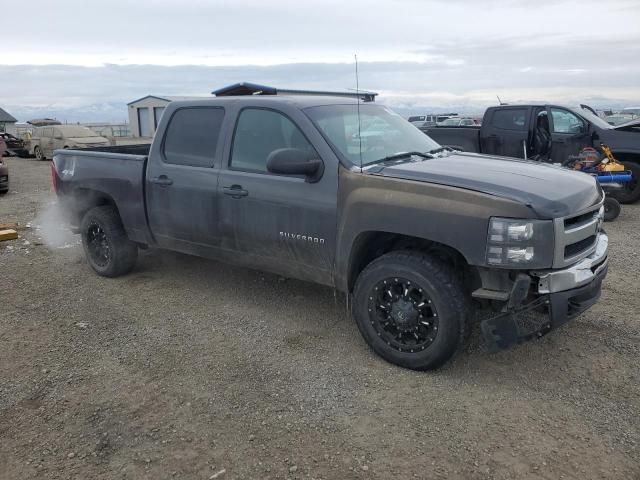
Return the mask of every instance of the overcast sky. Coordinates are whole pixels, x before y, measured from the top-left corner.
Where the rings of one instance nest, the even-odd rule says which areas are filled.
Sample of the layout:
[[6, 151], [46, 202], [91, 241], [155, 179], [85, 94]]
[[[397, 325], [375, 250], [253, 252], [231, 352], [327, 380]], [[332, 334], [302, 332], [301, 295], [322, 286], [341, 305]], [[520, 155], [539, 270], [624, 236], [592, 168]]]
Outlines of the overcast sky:
[[72, 120], [118, 120], [126, 117], [125, 103], [147, 94], [184, 95], [207, 95], [214, 88], [239, 81], [251, 81], [286, 87], [334, 89], [355, 88], [353, 56], [356, 52], [360, 61], [360, 86], [381, 92], [381, 101], [405, 110], [418, 108], [482, 110], [499, 96], [505, 101], [545, 100], [568, 103], [588, 102], [598, 106], [640, 105], [640, 0], [537, 0], [377, 0], [366, 2], [323, 0], [288, 1], [276, 0], [221, 1], [199, 0], [111, 0], [105, 3], [82, 0], [30, 0], [27, 17], [23, 7], [4, 18], [0, 62], [0, 105], [24, 121], [26, 116], [52, 114]]

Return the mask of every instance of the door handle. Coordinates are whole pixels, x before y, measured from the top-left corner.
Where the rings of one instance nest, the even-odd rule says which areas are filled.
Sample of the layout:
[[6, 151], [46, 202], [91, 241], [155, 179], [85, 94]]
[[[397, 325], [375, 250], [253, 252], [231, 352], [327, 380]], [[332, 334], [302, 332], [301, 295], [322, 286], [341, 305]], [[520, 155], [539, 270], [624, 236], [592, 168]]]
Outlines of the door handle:
[[227, 195], [229, 195], [233, 198], [239, 198], [248, 196], [249, 192], [247, 190], [243, 189], [241, 185], [230, 185], [232, 186], [223, 187], [223, 193]]
[[150, 182], [156, 184], [163, 186], [167, 186], [172, 185], [173, 181], [165, 175], [161, 175], [158, 177], [154, 177], [150, 179]]

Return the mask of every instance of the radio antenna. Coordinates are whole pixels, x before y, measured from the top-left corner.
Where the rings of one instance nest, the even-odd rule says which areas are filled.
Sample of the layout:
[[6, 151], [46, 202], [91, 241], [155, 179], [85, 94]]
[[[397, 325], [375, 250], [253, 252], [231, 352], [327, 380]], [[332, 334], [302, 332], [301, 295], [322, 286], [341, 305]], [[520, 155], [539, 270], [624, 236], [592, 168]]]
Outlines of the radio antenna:
[[362, 142], [361, 133], [360, 110], [360, 101], [359, 86], [358, 63], [357, 54], [354, 54], [355, 62], [356, 85], [357, 107], [358, 128], [359, 150], [360, 172], [361, 174], [363, 169], [362, 154]]

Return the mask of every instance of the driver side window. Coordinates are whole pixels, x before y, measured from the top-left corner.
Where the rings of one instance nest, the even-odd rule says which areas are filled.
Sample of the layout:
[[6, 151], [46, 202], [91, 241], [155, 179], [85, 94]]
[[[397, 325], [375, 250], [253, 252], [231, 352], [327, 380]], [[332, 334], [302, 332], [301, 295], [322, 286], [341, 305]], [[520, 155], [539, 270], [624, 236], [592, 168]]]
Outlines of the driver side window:
[[550, 108], [553, 127], [553, 133], [569, 134], [582, 133], [586, 131], [586, 128], [583, 120], [573, 113], [566, 110], [555, 108]]
[[242, 111], [237, 122], [233, 143], [230, 165], [232, 169], [267, 173], [266, 163], [269, 156], [274, 150], [285, 148], [295, 148], [316, 154], [314, 148], [295, 124], [288, 118], [282, 114], [272, 110], [252, 108], [247, 108]]

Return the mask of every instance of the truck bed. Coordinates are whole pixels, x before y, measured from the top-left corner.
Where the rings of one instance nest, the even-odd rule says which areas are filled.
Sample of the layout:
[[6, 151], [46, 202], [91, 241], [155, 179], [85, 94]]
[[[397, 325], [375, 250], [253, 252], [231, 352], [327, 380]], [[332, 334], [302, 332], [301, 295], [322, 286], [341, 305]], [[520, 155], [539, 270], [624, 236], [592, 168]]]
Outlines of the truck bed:
[[53, 157], [58, 197], [65, 211], [70, 212], [69, 220], [72, 226], [77, 227], [88, 205], [96, 205], [96, 199], [100, 199], [98, 204], [112, 204], [117, 205], [124, 226], [130, 239], [143, 243], [149, 243], [151, 239], [145, 215], [144, 186], [147, 155], [151, 145], [127, 145], [75, 150], [69, 149], [56, 150]]
[[450, 146], [468, 152], [480, 153], [480, 126], [443, 127], [434, 126], [436, 127], [425, 127], [420, 129], [430, 137], [443, 146]]
[[141, 155], [148, 155], [150, 151], [151, 144], [132, 144], [128, 145], [120, 145], [88, 148], [84, 149], [80, 149], [80, 151], [85, 152], [95, 152], [116, 153], [120, 154]]

